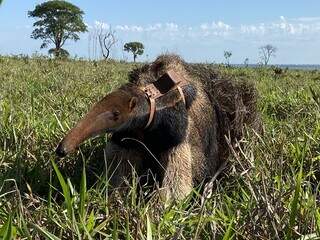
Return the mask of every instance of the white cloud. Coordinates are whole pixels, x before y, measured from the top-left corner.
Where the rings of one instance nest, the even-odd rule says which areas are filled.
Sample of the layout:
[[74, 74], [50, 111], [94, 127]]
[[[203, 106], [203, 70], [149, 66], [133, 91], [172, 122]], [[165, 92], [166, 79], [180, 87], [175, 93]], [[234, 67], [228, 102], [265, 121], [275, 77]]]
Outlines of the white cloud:
[[146, 26], [132, 25], [118, 25], [117, 24], [116, 29], [124, 32], [157, 32], [155, 31], [164, 32], [177, 32], [179, 31], [179, 27], [177, 24], [170, 22], [172, 23], [158, 23], [151, 25], [151, 24]]
[[320, 22], [320, 17], [301, 17], [297, 18], [293, 18], [289, 20], [295, 21], [302, 22]]
[[102, 29], [109, 29], [110, 27], [111, 26], [107, 23], [99, 21], [95, 21], [94, 26], [95, 28]]
[[117, 25], [116, 28], [118, 30], [126, 32], [143, 32], [144, 30], [145, 29], [141, 26], [135, 25]]
[[241, 34], [255, 34], [266, 35], [264, 34], [273, 35], [290, 35], [295, 36], [313, 34], [320, 34], [320, 17], [306, 18], [287, 19], [283, 16], [280, 16], [280, 19], [276, 21], [267, 23], [263, 23], [252, 25], [241, 25], [240, 30]]
[[258, 27], [253, 25], [241, 25], [240, 29], [241, 33], [245, 33], [243, 34], [250, 33], [256, 33], [258, 31]]
[[[156, 41], [192, 41], [201, 39], [201, 41], [211, 41], [221, 39], [233, 41], [242, 41], [244, 38], [246, 41], [259, 42], [263, 41], [276, 42], [285, 41], [289, 42], [293, 40], [309, 41], [318, 37], [320, 37], [320, 17], [311, 17], [287, 18], [284, 16], [279, 16], [279, 18], [273, 21], [250, 24], [228, 24], [220, 20], [194, 25], [178, 25], [177, 23], [173, 22], [156, 23], [143, 25], [132, 25], [128, 24], [118, 25], [114, 28], [120, 36], [127, 33], [126, 37], [135, 38], [148, 39]], [[100, 21], [95, 21], [94, 26], [96, 28], [110, 28], [110, 24]]]
[[214, 37], [219, 36], [226, 36], [230, 34], [233, 28], [232, 26], [221, 21], [216, 21], [218, 22], [213, 21], [212, 23], [204, 23], [200, 25], [199, 30], [200, 28], [200, 33], [199, 33], [201, 36], [206, 38], [212, 36]]
[[177, 24], [170, 22], [172, 23], [166, 23], [166, 25], [164, 26], [166, 26], [165, 30], [168, 31], [176, 32], [180, 29], [179, 28]]
[[205, 31], [212, 30], [216, 30], [229, 31], [233, 28], [231, 26], [221, 21], [217, 21], [219, 22], [212, 22], [211, 24], [205, 23], [201, 24], [200, 27], [200, 28]]
[[276, 30], [280, 29], [279, 30], [285, 33], [293, 34], [293, 35], [301, 32], [305, 26], [302, 24], [296, 24], [288, 22], [286, 18], [284, 16], [280, 16], [280, 22], [272, 23], [271, 26], [271, 30], [275, 29]]
[[152, 25], [148, 25], [145, 29], [145, 31], [156, 31], [161, 29], [163, 25], [160, 23], [159, 23]]

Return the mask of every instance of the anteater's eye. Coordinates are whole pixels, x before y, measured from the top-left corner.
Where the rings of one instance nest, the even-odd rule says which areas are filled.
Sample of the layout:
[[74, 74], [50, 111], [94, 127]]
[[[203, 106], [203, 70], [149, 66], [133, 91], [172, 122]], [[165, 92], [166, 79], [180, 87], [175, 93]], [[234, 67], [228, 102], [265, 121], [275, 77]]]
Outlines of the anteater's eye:
[[114, 110], [113, 113], [114, 119], [117, 120], [119, 115], [120, 115], [120, 112], [118, 110]]

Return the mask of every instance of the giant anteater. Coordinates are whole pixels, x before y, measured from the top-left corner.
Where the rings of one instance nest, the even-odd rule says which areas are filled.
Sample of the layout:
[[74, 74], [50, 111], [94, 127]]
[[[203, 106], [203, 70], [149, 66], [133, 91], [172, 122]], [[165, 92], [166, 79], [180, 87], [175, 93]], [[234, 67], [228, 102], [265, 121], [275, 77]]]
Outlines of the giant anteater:
[[[110, 180], [113, 187], [118, 187], [123, 184], [123, 180], [129, 177], [132, 172], [132, 167], [140, 175], [151, 169], [161, 186], [161, 195], [168, 199], [180, 199], [189, 194], [195, 185], [213, 176], [219, 167], [228, 158], [229, 148], [226, 142], [226, 136], [233, 143], [242, 136], [243, 127], [247, 125], [256, 128], [258, 120], [256, 108], [256, 91], [252, 84], [219, 77], [213, 70], [203, 65], [187, 64], [179, 57], [175, 55], [161, 55], [153, 63], [147, 64], [132, 71], [129, 75], [129, 82], [109, 94], [96, 104], [92, 108], [65, 137], [57, 147], [56, 153], [62, 157], [76, 149], [82, 142], [91, 137], [105, 133], [111, 133], [112, 137], [108, 143], [106, 149], [108, 164], [113, 163], [113, 174]], [[145, 147], [139, 146], [138, 142], [143, 143]], [[133, 138], [137, 141], [128, 141]]]

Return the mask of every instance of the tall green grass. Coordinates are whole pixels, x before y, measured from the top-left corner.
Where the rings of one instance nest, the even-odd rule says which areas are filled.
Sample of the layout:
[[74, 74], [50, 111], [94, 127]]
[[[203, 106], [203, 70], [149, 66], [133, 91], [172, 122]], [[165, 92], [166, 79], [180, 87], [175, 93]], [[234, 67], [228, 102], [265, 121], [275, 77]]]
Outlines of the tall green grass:
[[264, 124], [264, 134], [260, 135], [248, 129], [240, 144], [241, 149], [231, 155], [226, 169], [214, 183], [212, 191], [203, 193], [196, 188], [185, 200], [165, 206], [148, 187], [140, 186], [137, 178], [132, 179], [126, 196], [108, 192], [108, 173], [105, 168], [103, 148], [107, 140], [103, 137], [89, 141], [82, 146], [79, 152], [61, 160], [55, 158], [54, 149], [64, 134], [95, 101], [127, 80], [127, 73], [134, 65], [114, 62], [58, 61], [39, 58], [30, 59], [26, 57], [18, 58], [0, 57], [0, 238], [7, 239], [23, 238], [28, 239], [232, 239], [319, 239], [320, 229], [319, 191], [320, 143], [320, 71], [283, 70], [280, 74], [270, 68], [232, 68], [218, 67], [219, 71], [236, 78], [245, 78], [256, 83], [260, 95], [259, 108]]

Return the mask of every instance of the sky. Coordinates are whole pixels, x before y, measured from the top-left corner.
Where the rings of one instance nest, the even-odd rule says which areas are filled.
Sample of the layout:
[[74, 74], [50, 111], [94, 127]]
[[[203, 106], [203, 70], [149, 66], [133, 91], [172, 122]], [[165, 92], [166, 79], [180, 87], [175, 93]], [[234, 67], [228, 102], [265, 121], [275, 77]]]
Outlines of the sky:
[[[141, 41], [145, 47], [145, 54], [137, 60], [144, 61], [151, 61], [158, 55], [164, 53], [175, 53], [180, 55], [189, 62], [224, 62], [224, 51], [232, 51], [231, 63], [243, 63], [245, 59], [249, 58], [249, 63], [254, 64], [259, 62], [259, 47], [268, 44], [274, 45], [277, 49], [276, 56], [271, 60], [271, 64], [320, 64], [320, 0], [314, 0], [200, 0], [196, 1], [186, 0], [164, 0], [160, 1], [140, 0], [107, 0], [74, 0], [69, 1], [85, 11], [84, 20], [88, 27], [88, 32], [80, 35], [80, 40], [76, 42], [68, 41], [64, 47], [74, 56], [93, 59], [100, 56], [93, 40], [94, 32], [102, 27], [105, 32], [111, 27], [115, 32], [117, 43], [112, 52], [112, 58], [132, 61], [132, 56], [123, 51], [123, 44], [132, 41]], [[34, 53], [47, 54], [47, 49], [40, 50], [41, 41], [35, 40], [30, 38], [35, 19], [29, 18], [27, 12], [43, 1], [27, 0], [5, 0], [0, 7], [0, 54], [26, 54], [30, 55]]]

